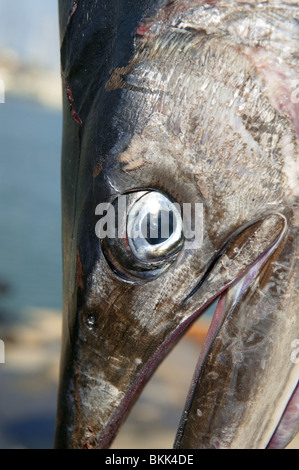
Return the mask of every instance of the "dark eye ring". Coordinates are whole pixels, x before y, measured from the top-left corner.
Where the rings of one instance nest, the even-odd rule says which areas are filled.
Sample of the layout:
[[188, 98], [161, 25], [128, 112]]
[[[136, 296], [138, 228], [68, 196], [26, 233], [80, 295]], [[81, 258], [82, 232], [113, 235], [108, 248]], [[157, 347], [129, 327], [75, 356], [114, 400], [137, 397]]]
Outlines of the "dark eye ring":
[[117, 274], [127, 280], [144, 282], [154, 279], [167, 269], [174, 260], [184, 244], [183, 225], [179, 205], [173, 202], [165, 195], [158, 191], [138, 191], [119, 196], [112, 203], [115, 211], [116, 229], [113, 237], [106, 237], [101, 240], [102, 250], [109, 265]]

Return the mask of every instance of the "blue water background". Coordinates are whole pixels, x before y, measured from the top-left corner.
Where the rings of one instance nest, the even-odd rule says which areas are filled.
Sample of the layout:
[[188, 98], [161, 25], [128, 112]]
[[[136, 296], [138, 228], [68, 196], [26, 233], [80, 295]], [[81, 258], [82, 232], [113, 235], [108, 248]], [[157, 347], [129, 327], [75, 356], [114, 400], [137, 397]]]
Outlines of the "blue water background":
[[8, 96], [5, 104], [0, 104], [0, 265], [0, 280], [9, 285], [9, 292], [0, 298], [1, 313], [12, 318], [18, 318], [27, 307], [38, 307], [60, 309], [62, 302], [61, 232], [60, 181], [60, 171], [62, 116], [60, 110], [51, 110], [39, 104], [22, 99], [13, 98]]

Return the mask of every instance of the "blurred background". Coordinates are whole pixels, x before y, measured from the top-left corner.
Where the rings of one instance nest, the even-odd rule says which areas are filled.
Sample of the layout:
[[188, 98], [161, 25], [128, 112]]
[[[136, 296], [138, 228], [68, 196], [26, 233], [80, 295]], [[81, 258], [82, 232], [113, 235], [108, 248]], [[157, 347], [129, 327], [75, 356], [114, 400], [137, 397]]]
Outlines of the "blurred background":
[[[5, 363], [0, 365], [0, 448], [53, 448], [60, 346], [62, 294], [62, 280], [60, 198], [60, 161], [62, 118], [59, 52], [58, 12], [56, 0], [48, 2], [36, 0], [0, 0], [0, 137], [1, 147], [0, 170], [0, 337], [5, 343]], [[179, 344], [161, 366], [145, 389], [113, 445], [114, 448], [171, 448], [200, 348], [209, 323], [209, 316], [205, 316]], [[1, 84], [4, 84], [4, 96], [1, 100]]]
[[54, 430], [62, 300], [61, 238], [60, 231], [60, 158], [62, 117], [59, 52], [58, 9], [56, 0], [45, 2], [38, 0], [0, 0], [0, 79], [4, 87], [4, 95], [0, 101], [0, 137], [1, 147], [0, 170], [0, 337], [5, 343], [5, 364], [0, 364], [0, 448], [29, 448], [52, 447]]

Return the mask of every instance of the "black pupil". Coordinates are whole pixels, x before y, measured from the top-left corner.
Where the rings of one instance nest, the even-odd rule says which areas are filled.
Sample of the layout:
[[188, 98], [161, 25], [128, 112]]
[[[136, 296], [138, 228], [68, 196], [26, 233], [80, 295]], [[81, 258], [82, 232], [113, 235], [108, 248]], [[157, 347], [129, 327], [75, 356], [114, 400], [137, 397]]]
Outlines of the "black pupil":
[[167, 241], [174, 231], [174, 222], [173, 213], [170, 211], [165, 211], [161, 210], [156, 214], [147, 214], [147, 215], [142, 222], [142, 234], [149, 244], [156, 245]]

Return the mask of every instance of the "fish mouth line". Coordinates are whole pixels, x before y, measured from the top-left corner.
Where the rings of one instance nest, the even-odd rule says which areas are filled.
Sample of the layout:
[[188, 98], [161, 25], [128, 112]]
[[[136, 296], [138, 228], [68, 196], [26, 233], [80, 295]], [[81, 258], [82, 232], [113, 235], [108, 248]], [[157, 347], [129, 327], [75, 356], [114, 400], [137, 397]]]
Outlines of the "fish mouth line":
[[[118, 430], [128, 414], [139, 395], [159, 365], [170, 351], [182, 338], [195, 321], [202, 315], [203, 315], [209, 306], [218, 299], [218, 302], [199, 356], [196, 368], [194, 373], [186, 403], [191, 402], [197, 378], [215, 338], [226, 320], [241, 299], [244, 292], [253, 278], [258, 275], [261, 265], [263, 265], [264, 259], [268, 257], [266, 253], [238, 279], [225, 286], [222, 290], [210, 298], [205, 304], [195, 311], [183, 322], [178, 327], [166, 340], [145, 365], [130, 389], [123, 398], [99, 439], [101, 449], [109, 448]], [[226, 300], [230, 291], [232, 291], [234, 299], [233, 304], [233, 309], [226, 310]], [[178, 431], [179, 436], [181, 426], [180, 424]]]
[[[200, 375], [201, 370], [215, 339], [225, 322], [231, 315], [241, 300], [244, 294], [252, 283], [258, 278], [262, 269], [285, 237], [288, 225], [286, 217], [279, 212], [271, 212], [253, 220], [239, 228], [232, 234], [228, 238], [216, 256], [207, 267], [203, 276], [189, 294], [182, 302], [178, 309], [187, 309], [186, 317], [166, 339], [147, 362], [132, 384], [129, 390], [122, 399], [105, 427], [99, 435], [99, 448], [109, 448], [120, 426], [126, 417], [145, 385], [161, 362], [187, 331], [190, 327], [218, 297], [219, 300], [200, 353], [198, 362], [194, 373], [186, 403], [186, 409], [188, 409], [193, 397], [196, 384]], [[246, 265], [243, 260], [234, 259], [235, 264], [239, 264], [236, 277], [227, 276], [222, 285], [214, 285], [212, 279], [215, 272], [221, 273], [221, 261], [224, 254], [232, 253], [234, 246], [244, 247], [248, 245], [247, 241], [250, 233], [261, 235], [263, 231], [263, 243], [258, 245], [260, 251], [255, 251], [253, 256]], [[270, 244], [267, 236], [268, 224], [275, 226], [279, 223], [279, 229], [271, 239]], [[177, 435], [178, 437], [181, 433], [187, 413], [184, 411]], [[252, 243], [255, 239], [253, 234], [253, 238], [249, 238]], [[178, 441], [176, 438], [175, 445]]]

